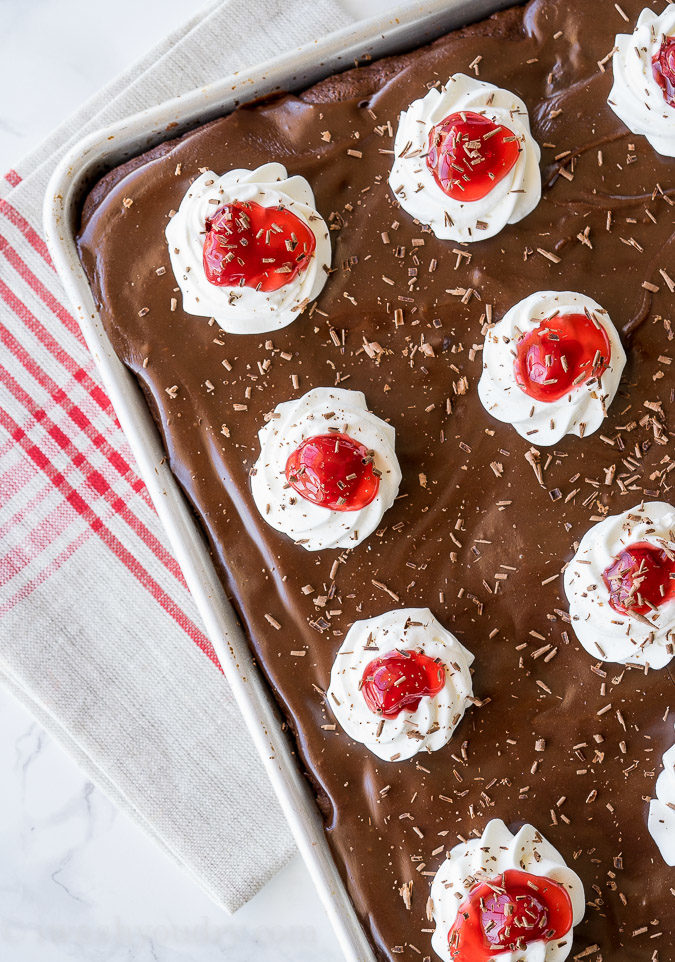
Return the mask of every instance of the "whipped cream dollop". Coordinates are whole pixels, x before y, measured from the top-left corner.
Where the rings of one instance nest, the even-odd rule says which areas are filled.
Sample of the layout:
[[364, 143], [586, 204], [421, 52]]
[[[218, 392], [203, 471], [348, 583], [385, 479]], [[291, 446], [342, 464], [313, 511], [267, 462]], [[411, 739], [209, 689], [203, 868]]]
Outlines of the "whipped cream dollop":
[[[483, 352], [483, 369], [478, 388], [479, 397], [485, 409], [498, 420], [512, 424], [519, 434], [536, 445], [554, 445], [567, 433], [582, 437], [592, 433], [599, 428], [617, 391], [626, 361], [626, 356], [617, 331], [606, 311], [593, 299], [583, 294], [574, 292], [538, 291], [518, 302], [486, 334]], [[605, 331], [610, 347], [609, 364], [601, 375], [573, 386], [569, 393], [557, 400], [544, 401], [532, 397], [517, 383], [514, 369], [518, 340], [537, 328], [543, 321], [556, 315], [587, 314]]]
[[564, 572], [564, 583], [572, 625], [581, 644], [592, 655], [605, 661], [661, 669], [669, 663], [675, 651], [675, 597], [645, 615], [624, 615], [610, 606], [610, 593], [602, 574], [613, 562], [618, 554], [633, 544], [646, 542], [675, 553], [675, 509], [670, 503], [648, 502], [607, 518], [596, 524], [584, 535], [574, 556]]
[[651, 799], [648, 820], [648, 827], [651, 835], [656, 843], [665, 862], [670, 866], [675, 866], [675, 743], [663, 754], [663, 769], [657, 780], [656, 787], [656, 799]]
[[581, 922], [585, 909], [584, 885], [578, 875], [567, 866], [562, 856], [532, 825], [525, 824], [516, 835], [512, 834], [501, 819], [495, 819], [489, 822], [480, 838], [473, 838], [454, 847], [447, 855], [435, 876], [430, 889], [435, 930], [432, 936], [432, 946], [437, 955], [446, 962], [459, 962], [451, 956], [448, 939], [460, 905], [478, 882], [494, 879], [505, 871], [513, 869], [553, 880], [565, 888], [571, 900], [573, 915], [573, 926], [565, 936], [546, 943], [542, 940], [532, 941], [523, 949], [498, 951], [490, 958], [496, 962], [561, 962], [569, 956], [573, 941], [573, 927]]
[[[353, 548], [367, 538], [375, 529], [396, 498], [402, 475], [395, 451], [395, 428], [369, 411], [363, 392], [334, 388], [315, 388], [300, 398], [280, 403], [266, 424], [259, 432], [260, 454], [251, 473], [251, 491], [258, 510], [267, 523], [311, 552], [329, 548]], [[303, 497], [287, 481], [285, 470], [288, 458], [306, 438], [325, 434], [335, 430], [347, 435], [373, 452], [373, 467], [380, 473], [377, 493], [371, 502], [359, 510], [339, 511], [315, 504]]]
[[[363, 744], [378, 757], [386, 761], [403, 761], [422, 751], [436, 751], [448, 743], [473, 697], [470, 667], [474, 659], [473, 654], [439, 623], [428, 608], [407, 608], [388, 611], [376, 617], [355, 622], [349, 630], [333, 664], [327, 701], [341, 727], [353, 739]], [[374, 660], [396, 650], [420, 652], [439, 663], [444, 669], [443, 687], [434, 695], [422, 696], [415, 711], [402, 710], [396, 717], [382, 717], [369, 708], [361, 688], [365, 669]]]
[[[401, 207], [415, 219], [430, 227], [438, 238], [463, 242], [480, 241], [498, 234], [506, 225], [520, 221], [536, 207], [541, 197], [540, 148], [531, 135], [527, 108], [521, 99], [511, 92], [460, 73], [450, 77], [444, 87], [430, 89], [424, 97], [415, 101], [401, 114], [394, 145], [395, 158], [389, 177], [389, 184]], [[469, 201], [454, 200], [441, 189], [426, 162], [430, 131], [448, 116], [463, 111], [478, 113], [492, 122], [509, 129], [518, 140], [520, 152], [513, 168], [481, 199]]]
[[[182, 294], [183, 310], [190, 314], [214, 318], [221, 329], [233, 334], [258, 334], [282, 328], [291, 323], [320, 292], [327, 278], [332, 258], [328, 228], [315, 206], [313, 192], [307, 180], [300, 176], [289, 177], [284, 166], [278, 163], [268, 163], [254, 170], [233, 169], [220, 176], [208, 170], [191, 184], [178, 209], [167, 224], [166, 235], [172, 268]], [[203, 262], [206, 222], [224, 205], [236, 202], [254, 202], [265, 208], [280, 206], [288, 210], [306, 224], [314, 235], [316, 246], [305, 267], [288, 283], [276, 290], [266, 292], [252, 287], [216, 285], [207, 280]]]
[[658, 54], [664, 38], [675, 37], [675, 3], [668, 3], [660, 15], [647, 8], [642, 11], [632, 34], [618, 34], [615, 39], [615, 50], [612, 61], [613, 71], [613, 84], [608, 100], [609, 105], [632, 133], [644, 136], [658, 153], [670, 157], [675, 157], [675, 107], [671, 106], [664, 97], [663, 90], [654, 76], [652, 63], [654, 56]]

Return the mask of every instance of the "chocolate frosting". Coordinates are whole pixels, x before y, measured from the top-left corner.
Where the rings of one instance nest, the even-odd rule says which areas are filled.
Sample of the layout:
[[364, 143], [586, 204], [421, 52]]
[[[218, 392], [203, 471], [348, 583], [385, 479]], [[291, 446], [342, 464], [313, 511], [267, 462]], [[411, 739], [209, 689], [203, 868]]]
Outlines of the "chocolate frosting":
[[[208, 536], [222, 579], [292, 733], [293, 746], [315, 789], [332, 851], [364, 926], [382, 959], [415, 960], [431, 954], [426, 906], [431, 878], [451, 846], [500, 816], [513, 828], [530, 821], [556, 846], [585, 882], [586, 920], [575, 930], [574, 957], [635, 962], [675, 958], [675, 879], [646, 830], [647, 811], [663, 752], [673, 742], [674, 669], [648, 673], [595, 662], [578, 644], [568, 620], [560, 573], [582, 535], [598, 519], [647, 499], [672, 500], [672, 341], [673, 163], [626, 130], [607, 104], [614, 34], [630, 31], [644, 0], [621, 0], [628, 24], [610, 0], [533, 0], [411, 53], [360, 66], [304, 92], [238, 110], [113, 170], [93, 189], [84, 206], [78, 246], [105, 326], [119, 355], [139, 378], [163, 434], [170, 462]], [[267, 336], [226, 336], [206, 320], [183, 313], [164, 238], [166, 221], [201, 168], [256, 167], [272, 159], [307, 178], [331, 231], [334, 269], [318, 301], [288, 328]], [[525, 101], [542, 154], [543, 198], [533, 214], [496, 237], [464, 248], [437, 239], [398, 208], [386, 182], [399, 110], [454, 72], [476, 70], [480, 79], [511, 89]], [[364, 391], [371, 410], [395, 424], [403, 481], [399, 498], [376, 534], [351, 552], [309, 553], [266, 525], [251, 500], [248, 473], [258, 454], [257, 431], [276, 404], [319, 385], [337, 385]], [[477, 395], [486, 318], [496, 321], [518, 300], [539, 289], [579, 290], [609, 310], [629, 356], [619, 392], [600, 431], [539, 451], [484, 411]], [[400, 764], [382, 762], [342, 733], [323, 700], [333, 659], [351, 622], [397, 606], [427, 606], [475, 654], [474, 691], [484, 704], [470, 709], [447, 748]], [[398, 889], [413, 880], [409, 909]]]

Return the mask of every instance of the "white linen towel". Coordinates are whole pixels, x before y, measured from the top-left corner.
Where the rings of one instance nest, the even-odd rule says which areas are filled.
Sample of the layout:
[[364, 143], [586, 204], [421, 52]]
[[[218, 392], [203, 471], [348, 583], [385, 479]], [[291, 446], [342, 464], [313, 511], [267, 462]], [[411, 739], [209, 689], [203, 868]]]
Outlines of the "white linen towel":
[[91, 100], [0, 182], [0, 677], [37, 718], [74, 755], [86, 773], [190, 871], [217, 903], [232, 911], [249, 899], [294, 853], [291, 836], [213, 653], [117, 422], [50, 261], [42, 236], [41, 207], [48, 179], [62, 153], [85, 134], [139, 110], [308, 42], [350, 22], [349, 16], [332, 0], [226, 0], [212, 3]]

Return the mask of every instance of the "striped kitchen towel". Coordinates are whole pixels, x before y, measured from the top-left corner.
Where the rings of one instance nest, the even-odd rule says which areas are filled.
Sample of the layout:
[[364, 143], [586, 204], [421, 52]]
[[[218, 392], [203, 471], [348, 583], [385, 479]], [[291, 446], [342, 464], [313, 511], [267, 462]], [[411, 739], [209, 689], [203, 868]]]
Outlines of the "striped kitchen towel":
[[184, 865], [218, 903], [231, 910], [245, 902], [293, 853], [293, 843], [166, 540], [53, 267], [41, 231], [41, 208], [47, 182], [60, 155], [83, 135], [141, 109], [318, 37], [350, 21], [331, 0], [223, 0], [214, 2], [93, 99], [1, 181], [0, 198], [0, 677], [46, 728], [60, 739], [91, 777]]

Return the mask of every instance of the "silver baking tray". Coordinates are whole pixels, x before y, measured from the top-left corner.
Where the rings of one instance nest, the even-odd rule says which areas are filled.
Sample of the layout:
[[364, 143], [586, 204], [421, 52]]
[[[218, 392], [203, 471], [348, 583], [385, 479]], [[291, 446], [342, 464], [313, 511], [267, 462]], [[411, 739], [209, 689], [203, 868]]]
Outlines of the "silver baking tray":
[[364, 21], [246, 71], [238, 73], [137, 114], [84, 138], [61, 160], [50, 181], [44, 202], [44, 223], [49, 250], [125, 434], [224, 671], [348, 962], [374, 962], [374, 955], [330, 853], [316, 802], [291, 750], [272, 697], [260, 670], [254, 665], [251, 650], [216, 573], [204, 537], [168, 465], [160, 436], [137, 382], [115, 354], [97, 312], [92, 294], [77, 254], [75, 237], [81, 200], [98, 177], [112, 167], [203, 122], [229, 112], [239, 105], [279, 90], [297, 91], [366, 57], [378, 57], [418, 46], [456, 27], [471, 23], [513, 2], [509, 0], [428, 0], [393, 8], [388, 15]]

